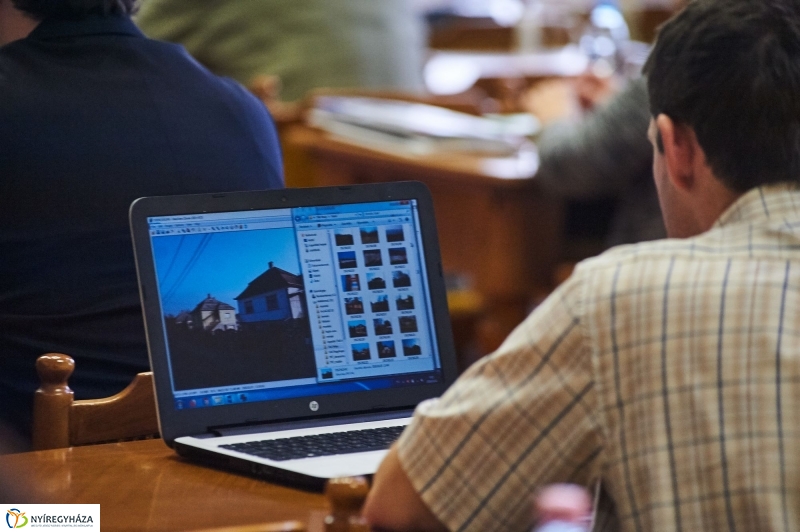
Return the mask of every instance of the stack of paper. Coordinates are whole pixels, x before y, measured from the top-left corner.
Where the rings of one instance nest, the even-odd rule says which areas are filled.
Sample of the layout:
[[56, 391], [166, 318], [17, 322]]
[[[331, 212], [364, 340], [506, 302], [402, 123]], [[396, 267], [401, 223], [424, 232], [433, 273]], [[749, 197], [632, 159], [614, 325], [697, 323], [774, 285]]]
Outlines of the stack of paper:
[[470, 115], [431, 105], [379, 98], [330, 96], [319, 98], [309, 117], [310, 123], [343, 140], [372, 148], [408, 154], [423, 155], [445, 152], [471, 152], [496, 156], [513, 155], [526, 141], [526, 136], [536, 132], [538, 125], [532, 117], [527, 121], [511, 120]]

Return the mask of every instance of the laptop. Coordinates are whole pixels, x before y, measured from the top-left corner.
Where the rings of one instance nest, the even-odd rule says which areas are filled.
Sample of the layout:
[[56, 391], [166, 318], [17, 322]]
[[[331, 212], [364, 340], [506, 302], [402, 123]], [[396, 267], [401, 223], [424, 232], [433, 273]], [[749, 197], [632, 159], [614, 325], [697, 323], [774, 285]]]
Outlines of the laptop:
[[393, 441], [401, 434], [418, 402], [441, 395], [456, 377], [456, 364], [431, 197], [424, 185], [412, 181], [368, 185], [140, 198], [129, 209], [150, 361], [154, 378], [159, 423], [162, 439], [182, 456], [201, 463], [307, 489], [320, 490], [329, 478], [373, 474]]

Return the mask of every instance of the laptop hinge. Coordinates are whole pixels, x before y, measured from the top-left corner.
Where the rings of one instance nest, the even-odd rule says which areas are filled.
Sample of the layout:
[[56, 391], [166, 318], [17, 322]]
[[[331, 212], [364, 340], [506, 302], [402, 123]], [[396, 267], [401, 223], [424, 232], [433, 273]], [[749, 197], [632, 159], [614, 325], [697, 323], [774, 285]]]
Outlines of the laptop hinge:
[[337, 416], [333, 418], [326, 418], [307, 420], [297, 420], [293, 421], [230, 427], [210, 427], [208, 433], [195, 437], [202, 438], [225, 436], [232, 436], [262, 432], [273, 432], [285, 430], [331, 426], [353, 423], [359, 423], [412, 417], [413, 409], [404, 409], [404, 410], [385, 412], [361, 414], [346, 416]]

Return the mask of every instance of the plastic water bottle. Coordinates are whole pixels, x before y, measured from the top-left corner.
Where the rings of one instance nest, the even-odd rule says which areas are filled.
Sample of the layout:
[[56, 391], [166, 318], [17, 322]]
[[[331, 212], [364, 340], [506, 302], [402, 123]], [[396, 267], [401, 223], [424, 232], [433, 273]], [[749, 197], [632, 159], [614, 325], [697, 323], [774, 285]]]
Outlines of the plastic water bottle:
[[625, 62], [625, 49], [629, 36], [629, 29], [615, 0], [598, 0], [591, 11], [589, 20], [580, 38], [579, 45], [589, 59], [592, 73], [599, 77], [607, 77], [624, 70]]
[[588, 528], [584, 525], [558, 520], [560, 521], [552, 521], [544, 524], [536, 528], [534, 532], [588, 532]]
[[539, 523], [533, 532], [589, 532], [591, 524], [591, 512], [592, 504], [591, 497], [585, 488], [572, 484], [555, 484], [546, 487], [537, 495], [534, 501], [535, 516]]

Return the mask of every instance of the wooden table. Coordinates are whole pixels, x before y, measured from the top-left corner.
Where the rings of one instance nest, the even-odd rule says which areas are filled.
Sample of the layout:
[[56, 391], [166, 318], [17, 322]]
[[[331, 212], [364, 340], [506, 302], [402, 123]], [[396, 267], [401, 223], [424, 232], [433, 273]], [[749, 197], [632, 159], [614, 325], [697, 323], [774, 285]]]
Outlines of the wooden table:
[[328, 504], [322, 495], [283, 487], [247, 477], [206, 468], [181, 459], [159, 439], [5, 455], [0, 457], [0, 493], [4, 503], [100, 503], [102, 530], [171, 531], [192, 530], [280, 521], [296, 520], [308, 524], [309, 532], [321, 532], [324, 528], [323, 521], [328, 512]]
[[466, 154], [441, 154], [418, 156], [393, 154], [357, 146], [332, 138], [321, 131], [299, 124], [285, 136], [286, 150], [294, 155], [286, 160], [287, 178], [289, 172], [301, 173], [307, 177], [306, 185], [345, 185], [388, 181], [417, 180], [426, 184], [432, 193], [445, 271], [463, 276], [482, 297], [486, 310], [480, 341], [483, 352], [493, 350], [524, 317], [532, 299], [551, 290], [553, 266], [559, 257], [562, 228], [562, 206], [560, 202], [542, 193], [533, 179], [539, 163], [535, 153], [523, 153], [519, 157], [489, 158]]

